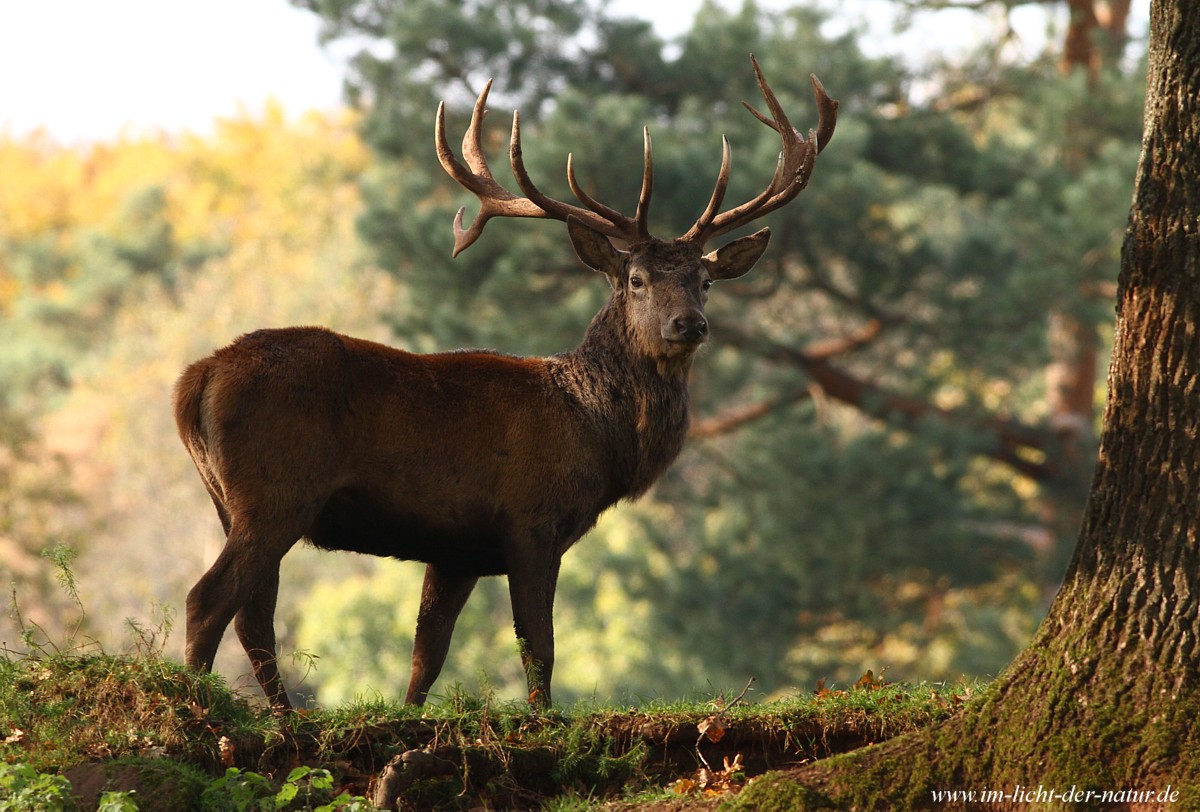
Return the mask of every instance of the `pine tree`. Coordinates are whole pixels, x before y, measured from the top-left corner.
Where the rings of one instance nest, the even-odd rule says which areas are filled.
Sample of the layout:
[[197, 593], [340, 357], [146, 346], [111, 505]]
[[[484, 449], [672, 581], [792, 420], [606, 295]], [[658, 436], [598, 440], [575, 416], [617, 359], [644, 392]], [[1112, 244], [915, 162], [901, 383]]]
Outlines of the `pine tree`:
[[[813, 806], [875, 810], [933, 804], [933, 791], [1041, 787], [1051, 791], [1142, 792], [1143, 808], [1191, 808], [1200, 803], [1200, 761], [1197, 757], [1195, 720], [1200, 709], [1200, 522], [1195, 507], [1200, 496], [1200, 389], [1200, 343], [1195, 339], [1200, 312], [1200, 98], [1200, 8], [1186, 0], [1155, 0], [1151, 7], [1150, 58], [1143, 147], [1122, 255], [1114, 349], [1097, 467], [1074, 557], [1049, 615], [1036, 636], [980, 701], [940, 727], [805, 770], [775, 784], [775, 790], [795, 793], [793, 778], [809, 789], [803, 794]], [[1030, 802], [1011, 797], [993, 808], [1026, 808]], [[1108, 808], [1097, 793], [1090, 803]]]

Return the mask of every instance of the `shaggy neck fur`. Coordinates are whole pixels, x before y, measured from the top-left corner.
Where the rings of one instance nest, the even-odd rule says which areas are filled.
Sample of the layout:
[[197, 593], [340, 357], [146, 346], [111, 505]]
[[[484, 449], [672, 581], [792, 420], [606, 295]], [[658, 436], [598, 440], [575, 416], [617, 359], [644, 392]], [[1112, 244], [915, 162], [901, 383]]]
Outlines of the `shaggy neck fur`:
[[638, 351], [629, 329], [617, 294], [595, 316], [578, 348], [550, 359], [559, 385], [574, 397], [597, 433], [605, 437], [618, 474], [613, 486], [612, 501], [639, 496], [666, 470], [680, 452], [688, 431], [688, 377], [694, 352], [683, 352], [671, 358], [651, 357]]

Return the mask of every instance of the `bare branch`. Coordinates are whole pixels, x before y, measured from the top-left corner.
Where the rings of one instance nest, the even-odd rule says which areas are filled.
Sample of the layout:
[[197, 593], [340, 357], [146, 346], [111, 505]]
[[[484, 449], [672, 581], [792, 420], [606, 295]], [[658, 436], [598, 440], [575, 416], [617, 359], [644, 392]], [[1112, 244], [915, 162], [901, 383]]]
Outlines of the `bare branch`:
[[884, 331], [884, 323], [877, 319], [872, 319], [859, 330], [844, 336], [830, 338], [809, 345], [804, 351], [805, 356], [814, 360], [826, 360], [858, 350], [874, 341]]
[[946, 424], [986, 432], [995, 439], [985, 454], [1036, 481], [1046, 481], [1056, 475], [1055, 465], [1045, 459], [1053, 449], [1054, 439], [1051, 431], [1010, 418], [995, 416], [981, 416], [969, 409], [941, 407], [926, 400], [894, 391], [875, 382], [864, 379], [834, 365], [828, 359], [809, 354], [805, 351], [773, 343], [764, 344], [727, 329], [722, 333], [726, 343], [746, 347], [754, 347], [762, 358], [800, 368], [827, 396], [876, 419], [894, 421], [911, 427], [931, 417]]
[[774, 412], [798, 402], [811, 398], [811, 391], [803, 390], [794, 394], [785, 396], [781, 395], [756, 403], [731, 408], [717, 415], [701, 420], [693, 421], [688, 436], [692, 439], [708, 439], [733, 433], [745, 426], [765, 417]]

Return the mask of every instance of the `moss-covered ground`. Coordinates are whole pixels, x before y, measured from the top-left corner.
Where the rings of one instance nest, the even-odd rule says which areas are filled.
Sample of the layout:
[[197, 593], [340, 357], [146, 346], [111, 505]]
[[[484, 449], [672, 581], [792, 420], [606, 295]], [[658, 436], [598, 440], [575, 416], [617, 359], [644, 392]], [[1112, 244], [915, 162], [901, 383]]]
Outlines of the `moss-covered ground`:
[[[813, 691], [769, 703], [728, 696], [633, 707], [586, 705], [542, 711], [456, 691], [423, 709], [382, 701], [280, 715], [229, 689], [217, 676], [199, 675], [158, 656], [44, 653], [0, 656], [0, 802], [70, 794], [79, 808], [131, 809], [371, 809], [370, 801], [398, 803], [400, 809], [578, 809], [617, 808], [713, 796], [732, 798], [757, 775], [878, 743], [952, 716], [977, 687], [886, 684], [868, 674], [855, 686]], [[46, 801], [42, 809], [70, 808]]]

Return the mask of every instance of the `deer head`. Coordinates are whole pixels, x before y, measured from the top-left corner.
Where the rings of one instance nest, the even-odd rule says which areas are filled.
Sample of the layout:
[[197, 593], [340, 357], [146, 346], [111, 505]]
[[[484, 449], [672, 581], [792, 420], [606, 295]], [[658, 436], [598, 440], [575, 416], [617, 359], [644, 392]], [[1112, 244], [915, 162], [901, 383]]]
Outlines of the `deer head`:
[[[722, 162], [711, 198], [696, 222], [680, 237], [666, 241], [649, 234], [648, 218], [653, 186], [653, 159], [649, 129], [644, 130], [644, 166], [641, 191], [635, 213], [631, 218], [594, 199], [578, 183], [571, 154], [567, 159], [567, 181], [580, 206], [550, 198], [539, 190], [530, 177], [523, 162], [519, 112], [514, 112], [509, 151], [510, 166], [522, 196], [509, 191], [496, 182], [481, 148], [483, 119], [491, 86], [490, 80], [479, 94], [461, 147], [465, 166], [454, 153], [446, 138], [444, 103], [438, 109], [435, 132], [438, 157], [447, 174], [479, 198], [481, 208], [469, 226], [464, 225], [464, 209], [459, 210], [454, 221], [454, 257], [474, 243], [490, 219], [497, 216], [554, 219], [566, 222], [575, 252], [583, 264], [606, 275], [616, 297], [626, 300], [630, 337], [657, 357], [689, 356], [708, 337], [708, 325], [702, 312], [707, 291], [713, 281], [737, 278], [750, 270], [765, 250], [770, 232], [765, 228], [706, 254], [703, 247], [716, 237], [750, 223], [790, 202], [807, 186], [818, 154], [833, 136], [839, 102], [830, 98], [817, 78], [811, 77], [819, 114], [819, 126], [806, 137], [793, 127], [764, 77], [758, 61], [751, 55], [754, 72], [771, 117], [745, 105], [754, 116], [781, 135], [782, 147], [772, 180], [760, 194], [736, 207], [720, 211], [732, 172], [729, 140], [723, 138]], [[612, 240], [626, 244], [619, 249]]]

